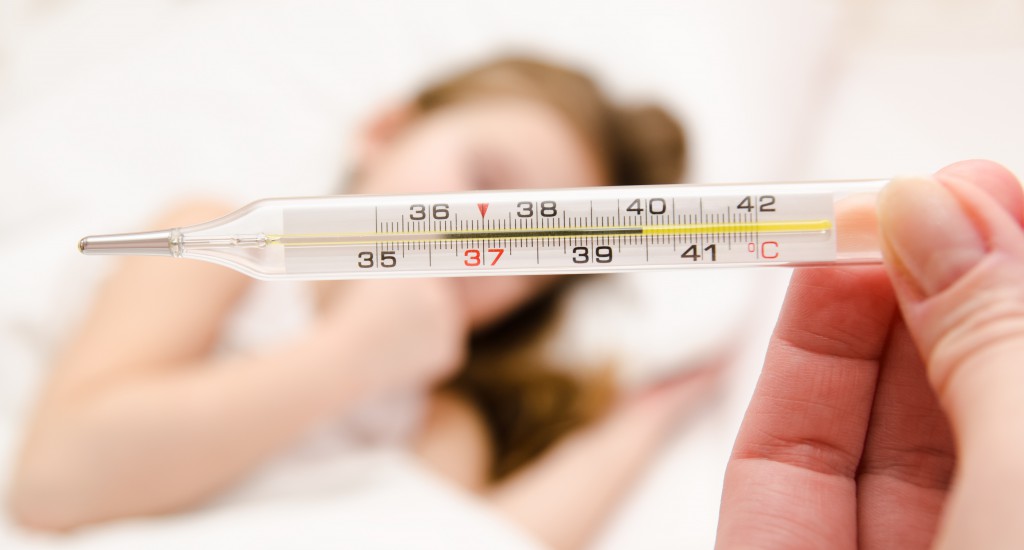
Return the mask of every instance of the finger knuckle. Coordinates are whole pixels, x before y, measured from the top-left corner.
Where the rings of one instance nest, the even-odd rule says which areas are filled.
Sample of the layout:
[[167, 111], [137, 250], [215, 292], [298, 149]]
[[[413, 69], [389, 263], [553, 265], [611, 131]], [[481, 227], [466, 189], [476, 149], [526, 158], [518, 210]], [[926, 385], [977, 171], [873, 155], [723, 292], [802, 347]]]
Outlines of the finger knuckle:
[[1024, 287], [1016, 285], [1012, 287], [1002, 287], [983, 289], [958, 304], [938, 335], [928, 357], [929, 367], [937, 388], [944, 389], [948, 384], [951, 377], [978, 364], [990, 361], [994, 354], [1011, 353], [1013, 349], [1024, 353]]

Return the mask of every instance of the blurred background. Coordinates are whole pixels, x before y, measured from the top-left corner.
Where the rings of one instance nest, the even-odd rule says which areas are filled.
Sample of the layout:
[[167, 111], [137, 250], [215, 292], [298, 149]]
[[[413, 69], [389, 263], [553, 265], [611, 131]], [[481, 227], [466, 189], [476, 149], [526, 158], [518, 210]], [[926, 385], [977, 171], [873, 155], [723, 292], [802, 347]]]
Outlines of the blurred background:
[[[933, 171], [954, 160], [982, 157], [1000, 161], [1020, 175], [1024, 167], [1024, 4], [1016, 0], [753, 0], [434, 2], [159, 0], [0, 0], [0, 253], [0, 473], [0, 492], [41, 374], [88, 304], [91, 292], [112, 264], [77, 255], [73, 246], [83, 234], [136, 230], [177, 197], [213, 194], [238, 205], [267, 196], [328, 194], [346, 171], [356, 129], [377, 106], [400, 101], [427, 79], [456, 67], [507, 52], [534, 54], [587, 70], [619, 98], [657, 99], [685, 121], [691, 145], [688, 181], [747, 181], [868, 178]], [[636, 330], [664, 340], [666, 349], [636, 361], [631, 380], [652, 379], [667, 364], [682, 365], [716, 347], [739, 349], [722, 394], [679, 432], [599, 538], [596, 548], [706, 548], [713, 543], [722, 474], [788, 279], [783, 269], [632, 276], [611, 280], [589, 308], [634, 307], [620, 326], [586, 324], [587, 307], [576, 308], [578, 338], [599, 338], [623, 347]], [[312, 545], [374, 547], [371, 528], [347, 533], [340, 518], [356, 517], [370, 525], [388, 525], [373, 514], [396, 501], [380, 498], [355, 512], [343, 506], [283, 504], [108, 526], [66, 538], [28, 534], [0, 518], [0, 546], [69, 548], [207, 545], [255, 546], [293, 543], [297, 532]], [[470, 528], [477, 512], [467, 511], [466, 520], [424, 517], [420, 533]], [[678, 313], [681, 302], [716, 312], [712, 322], [698, 322]]]

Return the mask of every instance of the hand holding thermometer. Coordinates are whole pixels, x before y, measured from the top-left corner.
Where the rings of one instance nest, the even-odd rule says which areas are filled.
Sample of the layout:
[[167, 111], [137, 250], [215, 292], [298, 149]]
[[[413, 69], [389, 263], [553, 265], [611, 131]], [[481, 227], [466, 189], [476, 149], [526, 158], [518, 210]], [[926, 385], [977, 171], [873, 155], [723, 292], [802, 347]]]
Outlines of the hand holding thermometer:
[[793, 265], [843, 263], [873, 263], [881, 261], [874, 209], [875, 196], [887, 180], [831, 182], [587, 187], [553, 190], [518, 190], [387, 196], [351, 195], [260, 200], [221, 218], [202, 224], [151, 232], [84, 237], [78, 244], [83, 254], [156, 255], [199, 259], [221, 264], [260, 279], [324, 280], [405, 276], [463, 276], [610, 272], [716, 266]]

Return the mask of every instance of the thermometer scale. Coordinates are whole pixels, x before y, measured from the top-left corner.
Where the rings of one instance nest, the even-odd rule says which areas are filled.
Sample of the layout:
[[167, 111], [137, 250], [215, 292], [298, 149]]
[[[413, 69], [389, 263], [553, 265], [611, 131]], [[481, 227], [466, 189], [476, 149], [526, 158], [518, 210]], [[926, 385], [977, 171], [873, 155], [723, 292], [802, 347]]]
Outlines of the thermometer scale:
[[260, 279], [322, 280], [406, 276], [466, 276], [608, 272], [717, 266], [782, 265], [880, 262], [873, 199], [886, 180], [747, 184], [618, 186], [381, 196], [353, 195], [260, 200], [224, 217], [202, 224], [151, 232], [85, 237], [78, 245], [84, 254], [138, 254], [191, 258], [218, 263]]

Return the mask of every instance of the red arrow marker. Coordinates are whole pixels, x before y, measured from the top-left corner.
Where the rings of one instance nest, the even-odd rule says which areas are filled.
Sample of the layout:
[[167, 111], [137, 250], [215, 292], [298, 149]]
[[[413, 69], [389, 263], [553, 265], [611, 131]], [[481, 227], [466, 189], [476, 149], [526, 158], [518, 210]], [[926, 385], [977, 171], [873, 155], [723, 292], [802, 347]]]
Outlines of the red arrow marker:
[[488, 209], [489, 204], [487, 203], [478, 203], [477, 205], [482, 217], [485, 217]]

